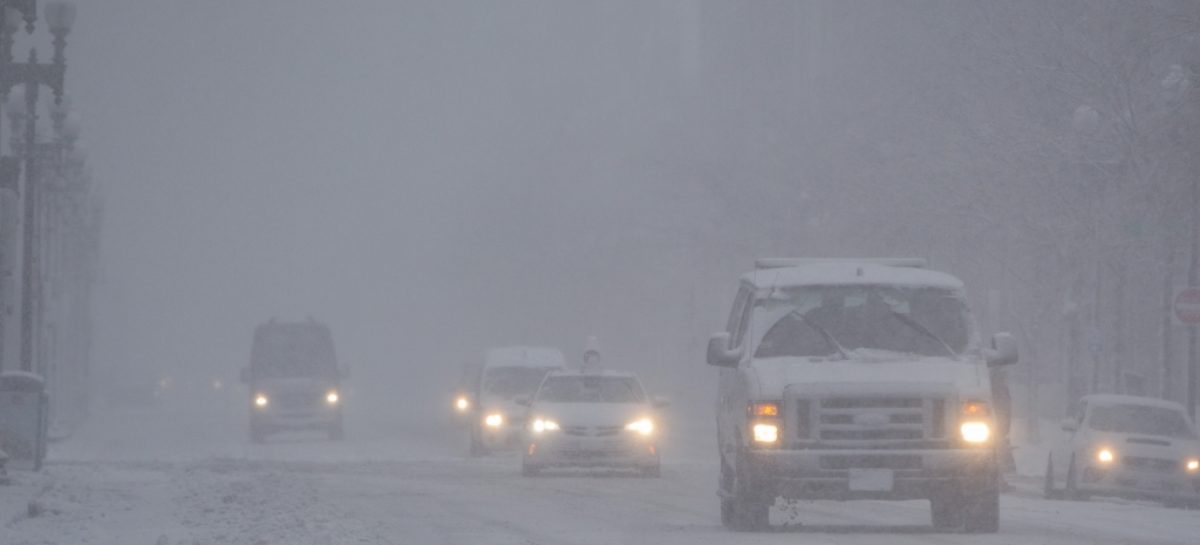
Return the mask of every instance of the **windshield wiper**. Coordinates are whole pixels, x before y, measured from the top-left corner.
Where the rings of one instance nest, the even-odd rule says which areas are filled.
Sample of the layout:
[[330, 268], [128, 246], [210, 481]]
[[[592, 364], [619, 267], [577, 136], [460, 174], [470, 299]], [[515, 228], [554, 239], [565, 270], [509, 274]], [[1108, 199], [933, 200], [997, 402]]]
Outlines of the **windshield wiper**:
[[851, 359], [844, 348], [827, 330], [797, 310], [791, 312], [800, 318], [802, 322], [818, 332], [830, 345], [834, 347], [843, 359]]
[[909, 316], [896, 311], [892, 309], [891, 314], [907, 325], [935, 341], [954, 359], [959, 359], [958, 353], [947, 343], [940, 337], [927, 328], [926, 326]]

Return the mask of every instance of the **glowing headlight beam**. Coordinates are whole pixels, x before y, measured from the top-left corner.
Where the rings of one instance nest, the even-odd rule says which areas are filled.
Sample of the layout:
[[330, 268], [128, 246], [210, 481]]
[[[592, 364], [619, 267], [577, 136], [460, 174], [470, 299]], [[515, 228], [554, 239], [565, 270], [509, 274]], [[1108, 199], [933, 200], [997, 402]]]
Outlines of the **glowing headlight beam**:
[[626, 425], [625, 429], [629, 431], [633, 431], [643, 436], [648, 436], [652, 434], [654, 430], [654, 423], [648, 418], [641, 418], [641, 419], [631, 422]]
[[1200, 459], [1193, 458], [1189, 459], [1185, 462], [1185, 469], [1190, 473], [1195, 473], [1200, 472]]
[[331, 405], [335, 405], [339, 402], [340, 398], [339, 394], [336, 390], [332, 390], [327, 393], [326, 398], [326, 402]]
[[758, 443], [769, 444], [776, 443], [779, 439], [779, 430], [777, 424], [759, 423], [754, 425], [752, 429], [754, 442]]
[[504, 422], [504, 418], [502, 414], [498, 413], [493, 413], [486, 415], [484, 420], [484, 424], [488, 427], [496, 428], [501, 426]]
[[534, 420], [531, 426], [534, 433], [540, 434], [549, 431], [556, 431], [560, 429], [559, 424], [554, 420], [538, 418]]
[[264, 394], [256, 394], [254, 401], [255, 406], [260, 408], [264, 408], [268, 406], [269, 401], [268, 397]]
[[960, 431], [962, 438], [966, 443], [973, 444], [982, 444], [988, 442], [990, 438], [990, 426], [985, 422], [963, 422], [960, 427]]
[[1113, 451], [1107, 448], [1102, 448], [1097, 452], [1096, 457], [1097, 461], [1103, 464], [1108, 464], [1112, 463], [1115, 459], [1115, 455]]
[[469, 400], [465, 397], [458, 397], [455, 402], [455, 407], [459, 412], [464, 412], [470, 408], [470, 404]]

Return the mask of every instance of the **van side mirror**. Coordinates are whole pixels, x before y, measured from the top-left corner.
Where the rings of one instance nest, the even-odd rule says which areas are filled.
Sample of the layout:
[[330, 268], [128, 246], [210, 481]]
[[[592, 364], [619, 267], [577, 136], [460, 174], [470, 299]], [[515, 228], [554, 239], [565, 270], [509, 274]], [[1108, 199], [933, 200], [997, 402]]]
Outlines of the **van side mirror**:
[[729, 350], [730, 338], [729, 332], [717, 332], [710, 337], [707, 348], [707, 363], [714, 366], [723, 367], [736, 368], [741, 359], [742, 355], [742, 350]]
[[991, 343], [991, 348], [983, 350], [988, 367], [995, 367], [1011, 365], [1016, 363], [1019, 359], [1017, 343], [1011, 334], [1007, 333], [998, 333], [993, 336]]
[[1073, 432], [1077, 430], [1078, 426], [1077, 421], [1073, 418], [1065, 418], [1061, 423], [1061, 430], [1068, 432]]
[[660, 395], [656, 395], [651, 397], [651, 403], [653, 407], [658, 408], [664, 408], [670, 406], [670, 401], [667, 397]]
[[240, 379], [242, 383], [247, 384], [251, 383], [251, 376], [250, 367], [247, 366], [242, 368], [240, 372]]
[[513, 402], [518, 405], [526, 407], [530, 407], [532, 403], [530, 396], [524, 395], [513, 398]]

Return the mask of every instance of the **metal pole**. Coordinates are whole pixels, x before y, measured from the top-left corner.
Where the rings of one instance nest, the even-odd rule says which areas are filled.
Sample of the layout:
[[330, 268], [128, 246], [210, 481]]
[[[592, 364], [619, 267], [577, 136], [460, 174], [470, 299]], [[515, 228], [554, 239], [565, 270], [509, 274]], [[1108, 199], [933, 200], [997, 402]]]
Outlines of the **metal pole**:
[[[24, 213], [22, 281], [21, 329], [21, 370], [34, 373], [35, 367], [35, 333], [37, 326], [35, 314], [35, 299], [38, 268], [37, 221], [37, 195], [39, 191], [35, 154], [38, 86], [37, 82], [27, 82], [25, 91], [26, 109], [25, 142], [23, 152], [26, 165], [25, 170]], [[30, 52], [30, 65], [35, 65], [37, 61], [35, 51]]]
[[[1188, 274], [1189, 287], [1194, 288], [1200, 287], [1200, 177], [1193, 176], [1191, 216], [1192, 225], [1191, 242], [1191, 257]], [[1198, 361], [1198, 341], [1197, 334], [1200, 326], [1193, 325], [1188, 328], [1188, 404], [1189, 414], [1195, 418], [1197, 405], [1197, 387]]]

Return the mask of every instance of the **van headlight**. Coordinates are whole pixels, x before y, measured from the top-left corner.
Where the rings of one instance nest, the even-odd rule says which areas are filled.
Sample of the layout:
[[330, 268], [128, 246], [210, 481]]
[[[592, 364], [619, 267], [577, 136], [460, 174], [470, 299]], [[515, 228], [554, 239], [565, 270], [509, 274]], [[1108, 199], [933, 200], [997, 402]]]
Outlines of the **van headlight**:
[[648, 436], [652, 434], [654, 430], [654, 425], [652, 420], [648, 418], [642, 418], [635, 421], [628, 423], [625, 427], [626, 430], [635, 432], [643, 436]]
[[752, 426], [753, 439], [755, 443], [767, 445], [774, 444], [779, 441], [779, 429], [777, 425], [772, 423], [757, 423]]
[[976, 445], [987, 443], [989, 441], [991, 432], [989, 424], [985, 422], [975, 421], [961, 423], [960, 432], [963, 441], [969, 444]]
[[265, 409], [269, 404], [269, 399], [267, 395], [263, 393], [257, 393], [254, 399], [254, 406], [260, 409]]
[[488, 427], [493, 428], [497, 428], [503, 425], [504, 421], [504, 416], [500, 413], [490, 413], [485, 416], [484, 420], [484, 424]]
[[330, 390], [327, 394], [325, 398], [327, 404], [331, 405], [337, 405], [340, 400], [339, 392], [336, 390]]
[[1116, 455], [1114, 451], [1106, 447], [1104, 448], [1100, 448], [1096, 453], [1096, 460], [1103, 465], [1108, 465], [1114, 462], [1116, 458]]
[[455, 401], [455, 407], [458, 412], [466, 412], [470, 407], [470, 402], [468, 398], [464, 396], [459, 396]]
[[549, 431], [556, 431], [560, 429], [559, 424], [554, 420], [542, 418], [537, 418], [531, 423], [531, 428], [534, 433], [539, 434]]
[[1190, 458], [1185, 461], [1185, 468], [1188, 473], [1195, 474], [1200, 472], [1200, 458]]

